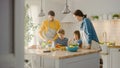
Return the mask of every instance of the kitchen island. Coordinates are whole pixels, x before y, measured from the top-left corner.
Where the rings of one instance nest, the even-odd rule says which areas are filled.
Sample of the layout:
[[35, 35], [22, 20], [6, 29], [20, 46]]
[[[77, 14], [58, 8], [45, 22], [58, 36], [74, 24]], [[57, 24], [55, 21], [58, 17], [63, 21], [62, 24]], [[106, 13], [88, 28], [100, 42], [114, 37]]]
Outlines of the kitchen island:
[[[60, 51], [54, 51], [47, 53], [43, 53], [43, 49], [38, 50], [32, 49], [26, 51], [26, 55], [33, 55], [32, 60], [34, 61], [38, 61], [35, 66], [37, 66], [36, 68], [99, 68], [99, 57], [100, 59], [99, 52], [96, 50], [80, 49], [76, 52]], [[36, 55], [37, 59], [36, 60], [34, 59]], [[33, 66], [33, 68], [35, 68], [34, 65]], [[36, 63], [32, 63], [34, 64]]]

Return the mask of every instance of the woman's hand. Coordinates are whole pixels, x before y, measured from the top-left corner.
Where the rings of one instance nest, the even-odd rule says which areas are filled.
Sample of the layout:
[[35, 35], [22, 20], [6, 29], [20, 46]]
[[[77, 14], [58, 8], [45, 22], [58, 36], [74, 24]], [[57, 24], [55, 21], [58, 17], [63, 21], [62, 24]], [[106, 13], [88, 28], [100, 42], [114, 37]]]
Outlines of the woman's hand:
[[90, 49], [91, 49], [91, 45], [89, 45], [85, 48]]

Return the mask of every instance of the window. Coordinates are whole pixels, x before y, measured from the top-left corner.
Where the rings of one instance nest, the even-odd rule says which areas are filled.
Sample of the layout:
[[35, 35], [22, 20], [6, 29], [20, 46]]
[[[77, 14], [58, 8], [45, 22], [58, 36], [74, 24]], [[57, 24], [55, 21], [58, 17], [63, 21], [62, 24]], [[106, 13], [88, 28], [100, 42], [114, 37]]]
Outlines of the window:
[[27, 4], [25, 6], [25, 24], [24, 22], [25, 26], [25, 39], [24, 37], [25, 41], [25, 46], [38, 45], [39, 43], [40, 38], [39, 38], [38, 34], [38, 30], [41, 23], [44, 18], [40, 18], [38, 17], [39, 13], [39, 7], [35, 5], [31, 5]]

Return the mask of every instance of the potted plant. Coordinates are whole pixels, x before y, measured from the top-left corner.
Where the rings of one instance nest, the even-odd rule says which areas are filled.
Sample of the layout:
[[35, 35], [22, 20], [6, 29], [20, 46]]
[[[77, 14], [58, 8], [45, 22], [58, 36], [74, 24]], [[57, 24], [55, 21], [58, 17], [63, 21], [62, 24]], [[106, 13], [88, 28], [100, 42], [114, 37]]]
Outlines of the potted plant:
[[99, 18], [99, 16], [92, 16], [93, 21], [94, 20], [98, 20]]
[[25, 13], [24, 26], [24, 41], [25, 45], [29, 45], [29, 41], [30, 43], [33, 38], [34, 36], [34, 31], [38, 29], [39, 25], [37, 24], [33, 24], [33, 21], [31, 16], [28, 12], [30, 7], [28, 4], [25, 4]]
[[115, 19], [119, 19], [120, 15], [119, 17], [119, 14], [113, 14], [112, 18]]

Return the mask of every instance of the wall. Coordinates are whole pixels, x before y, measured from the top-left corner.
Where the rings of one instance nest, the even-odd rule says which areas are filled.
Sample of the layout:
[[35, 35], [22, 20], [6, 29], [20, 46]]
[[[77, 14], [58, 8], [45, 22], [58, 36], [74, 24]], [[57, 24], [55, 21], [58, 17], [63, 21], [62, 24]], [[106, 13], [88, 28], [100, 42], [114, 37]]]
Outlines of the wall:
[[70, 22], [66, 23], [61, 23], [61, 27], [65, 30], [65, 37], [69, 38], [69, 39], [73, 38], [73, 34], [75, 30], [80, 30], [79, 27], [79, 23], [73, 23]]
[[120, 20], [111, 20], [107, 21], [96, 21], [98, 22], [93, 21], [94, 23], [93, 24], [94, 26], [100, 41], [103, 42], [104, 42], [105, 38], [103, 35], [103, 33], [107, 32], [106, 33], [106, 41], [109, 42], [114, 42], [117, 44], [115, 45], [120, 45], [120, 40], [119, 36], [120, 32], [120, 26], [119, 28], [120, 24]]
[[120, 12], [119, 5], [120, 7], [120, 0], [74, 0], [74, 8], [76, 9], [80, 9], [85, 13], [89, 15], [98, 15], [105, 14], [116, 13]]

